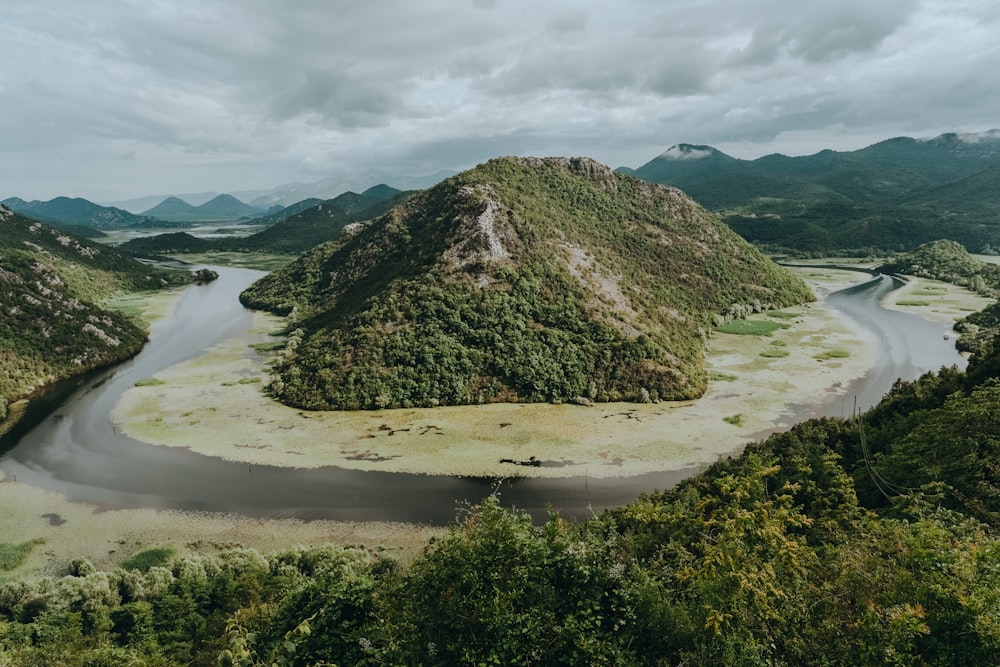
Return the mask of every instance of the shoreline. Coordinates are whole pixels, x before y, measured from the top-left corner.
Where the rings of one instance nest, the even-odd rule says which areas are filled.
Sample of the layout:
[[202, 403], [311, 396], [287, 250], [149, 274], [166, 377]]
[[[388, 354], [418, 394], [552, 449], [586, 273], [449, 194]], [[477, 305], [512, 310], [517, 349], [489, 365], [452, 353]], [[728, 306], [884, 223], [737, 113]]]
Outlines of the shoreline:
[[[0, 581], [30, 576], [63, 574], [71, 559], [85, 556], [101, 569], [111, 568], [140, 550], [170, 544], [181, 555], [188, 553], [213, 553], [228, 547], [243, 546], [270, 553], [297, 545], [362, 545], [404, 562], [418, 556], [431, 538], [445, 534], [447, 528], [384, 522], [303, 521], [295, 519], [261, 519], [239, 515], [147, 509], [110, 509], [66, 499], [63, 495], [4, 478], [0, 471], [0, 502], [6, 510], [1, 525], [5, 542], [18, 543], [41, 539], [24, 564], [12, 571], [0, 573]], [[797, 357], [809, 376], [824, 371], [830, 384], [817, 393], [829, 402], [837, 401], [837, 378], [863, 375], [867, 357], [875, 346], [841, 321], [843, 339], [829, 338], [830, 332], [787, 329], [770, 338], [712, 334], [706, 365], [714, 377], [700, 407], [704, 414], [699, 418], [693, 404], [619, 404], [618, 415], [605, 417], [597, 410], [611, 410], [611, 406], [540, 406], [548, 410], [607, 423], [616, 418], [620, 441], [635, 429], [651, 427], [635, 409], [686, 414], [688, 421], [706, 420], [726, 447], [690, 450], [706, 462], [735, 452], [764, 435], [753, 426], [766, 416], [739, 395], [728, 375], [742, 381], [759, 370], [779, 388], [790, 379], [791, 365]], [[206, 358], [189, 362], [192, 382], [202, 375], [197, 404], [217, 394], [271, 401], [261, 394], [265, 358], [246, 344], [270, 339], [266, 333], [278, 327], [279, 320], [260, 315], [251, 341], [228, 341]], [[388, 463], [399, 466], [406, 457], [382, 446], [413, 432], [380, 431], [386, 411], [360, 414], [375, 428], [374, 437], [360, 438], [361, 446], [348, 447], [342, 457], [373, 469], [386, 470]], [[599, 456], [610, 447], [592, 449], [596, 462], [584, 465], [583, 474], [594, 475], [599, 472], [625, 474], [641, 460], [630, 457], [664, 455], [654, 447], [632, 447], [619, 465], [614, 456]], [[798, 270], [819, 296], [859, 281], [857, 272]], [[809, 355], [810, 350], [831, 348], [835, 344], [849, 349], [850, 356], [819, 361]], [[772, 405], [765, 426], [772, 431], [782, 429], [782, 405]], [[499, 471], [507, 477], [560, 468], [535, 468], [507, 465]], [[183, 394], [185, 384], [137, 387], [136, 398], [143, 392], [171, 391]], [[483, 412], [486, 425], [511, 435], [490, 412], [493, 406], [473, 406]], [[281, 406], [292, 423], [310, 421], [316, 415]], [[301, 466], [302, 454], [284, 452], [272, 446], [290, 465]], [[760, 352], [784, 347], [790, 351], [787, 357], [759, 357]], [[510, 440], [507, 453], [517, 444], [528, 458], [541, 450]], [[232, 446], [228, 453], [257, 454], [268, 450]], [[209, 374], [217, 361], [230, 375], [213, 377]], [[824, 311], [816, 303], [785, 311]], [[723, 420], [741, 413], [746, 421], [739, 426]], [[209, 424], [189, 424], [194, 433], [204, 433]], [[447, 438], [429, 429], [423, 440]], [[801, 399], [793, 386], [785, 388], [785, 394]], [[220, 405], [204, 405], [206, 412], [220, 412]], [[180, 380], [184, 368], [167, 369]], [[488, 464], [499, 466], [499, 452], [491, 453], [498, 458]], [[843, 315], [826, 312], [835, 322]], [[967, 305], [952, 309], [965, 315]], [[914, 311], [922, 315], [932, 310], [925, 307]], [[711, 445], [712, 437], [707, 431], [702, 437]], [[120, 402], [114, 413], [128, 406]], [[274, 432], [285, 432], [274, 422]], [[687, 405], [687, 413], [675, 411]]]
[[[769, 337], [712, 333], [705, 363], [712, 379], [702, 399], [681, 402], [596, 404], [592, 407], [564, 404], [499, 404], [354, 412], [309, 412], [278, 404], [263, 393], [266, 359], [248, 346], [264, 341], [281, 320], [257, 313], [251, 337], [227, 340], [201, 356], [155, 374], [156, 385], [129, 388], [116, 405], [111, 418], [123, 434], [154, 445], [186, 447], [202, 454], [242, 463], [302, 468], [332, 465], [348, 469], [427, 474], [498, 477], [626, 477], [709, 464], [721, 456], [732, 455], [763, 434], [787, 428], [795, 405], [830, 403], [853, 380], [863, 376], [874, 361], [875, 345], [845, 315], [815, 302], [784, 310], [792, 317], [777, 319], [765, 313], [753, 317], [787, 324]], [[815, 292], [827, 293], [858, 281], [856, 272], [799, 268]], [[528, 462], [534, 457], [538, 467], [501, 463], [503, 459]]]

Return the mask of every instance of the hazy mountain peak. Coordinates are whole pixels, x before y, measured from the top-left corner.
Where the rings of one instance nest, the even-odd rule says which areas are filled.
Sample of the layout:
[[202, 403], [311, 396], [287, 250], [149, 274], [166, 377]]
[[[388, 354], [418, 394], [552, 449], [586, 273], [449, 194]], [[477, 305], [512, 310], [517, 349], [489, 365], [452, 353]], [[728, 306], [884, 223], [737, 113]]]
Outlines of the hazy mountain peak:
[[685, 144], [675, 144], [659, 155], [659, 158], [667, 160], [698, 160], [713, 157], [720, 152], [709, 146]]
[[990, 142], [1000, 142], [1000, 129], [993, 129], [982, 132], [958, 133], [955, 137], [960, 141], [969, 144], [974, 144]]

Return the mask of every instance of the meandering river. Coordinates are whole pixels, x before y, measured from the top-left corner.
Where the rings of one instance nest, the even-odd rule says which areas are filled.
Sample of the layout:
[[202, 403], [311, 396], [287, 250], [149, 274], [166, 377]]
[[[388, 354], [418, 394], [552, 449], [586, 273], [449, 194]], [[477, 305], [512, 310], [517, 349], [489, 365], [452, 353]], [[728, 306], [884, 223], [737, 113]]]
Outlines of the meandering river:
[[[148, 345], [131, 361], [54, 387], [32, 405], [33, 415], [0, 442], [0, 467], [10, 479], [63, 493], [70, 499], [112, 508], [148, 507], [235, 513], [256, 516], [362, 521], [377, 520], [443, 524], [453, 521], [458, 503], [479, 501], [495, 489], [496, 479], [345, 470], [340, 468], [293, 469], [228, 462], [178, 448], [149, 445], [118, 434], [108, 416], [121, 394], [139, 380], [196, 355], [216, 343], [246, 331], [252, 318], [235, 297], [263, 273], [244, 269], [211, 267], [220, 274], [219, 281], [186, 289], [173, 314], [154, 325]], [[965, 362], [945, 335], [945, 325], [881, 307], [880, 299], [898, 285], [897, 279], [881, 276], [826, 297], [827, 305], [839, 309], [862, 325], [880, 349], [877, 363], [866, 376], [846, 389], [853, 409], [855, 395], [861, 409], [876, 403], [898, 377], [912, 379], [927, 371]], [[632, 501], [639, 493], [670, 487], [693, 472], [689, 469], [622, 478], [517, 479], [503, 482], [503, 502], [542, 517], [550, 506], [567, 516], [581, 516]], [[790, 422], [818, 415], [840, 416], [846, 410], [842, 398], [817, 406], [796, 406]]]

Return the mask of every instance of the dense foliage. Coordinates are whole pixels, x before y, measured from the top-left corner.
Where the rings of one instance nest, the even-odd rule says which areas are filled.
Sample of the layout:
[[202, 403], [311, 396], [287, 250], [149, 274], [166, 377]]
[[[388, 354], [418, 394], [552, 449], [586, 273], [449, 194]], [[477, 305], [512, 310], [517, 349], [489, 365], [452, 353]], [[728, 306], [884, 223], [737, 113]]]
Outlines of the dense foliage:
[[702, 362], [704, 332], [729, 317], [812, 299], [805, 285], [769, 260], [676, 190], [648, 185], [587, 160], [505, 158], [491, 161], [428, 190], [339, 241], [323, 244], [255, 284], [240, 297], [244, 304], [294, 316], [287, 349], [275, 363], [272, 390], [279, 400], [302, 407], [347, 409], [503, 401], [674, 399], [700, 396], [707, 382]]
[[137, 353], [146, 339], [145, 331], [124, 315], [97, 306], [100, 301], [122, 292], [155, 289], [167, 284], [191, 280], [186, 274], [153, 269], [105, 247], [84, 241], [63, 231], [54, 229], [0, 207], [0, 422], [6, 417], [8, 403], [29, 393], [44, 384], [118, 361]]
[[[268, 557], [242, 548], [214, 556], [173, 556], [169, 547], [140, 552], [119, 569], [102, 573], [81, 558], [68, 564], [66, 576], [12, 581], [0, 586], [0, 663], [13, 666], [156, 665], [906, 665], [991, 665], [1000, 663], [1000, 522], [996, 472], [1000, 453], [1000, 354], [976, 357], [967, 373], [950, 368], [895, 387], [881, 404], [859, 419], [816, 419], [748, 447], [741, 456], [720, 461], [672, 490], [644, 495], [632, 504], [577, 524], [553, 515], [540, 526], [494, 497], [461, 512], [454, 527], [408, 566], [360, 549], [332, 547], [294, 548]], [[20, 553], [31, 544], [6, 549]]]
[[760, 245], [804, 255], [871, 254], [909, 250], [942, 237], [954, 240], [975, 251], [991, 252], [1000, 245], [1000, 229], [995, 212], [1000, 201], [1000, 135], [992, 132], [968, 137], [949, 133], [927, 141], [899, 137], [853, 152], [823, 151], [814, 155], [795, 157], [774, 154], [754, 160], [738, 160], [706, 146], [678, 146], [630, 173], [651, 182], [676, 186], [710, 209], [719, 211], [725, 221], [744, 237]]

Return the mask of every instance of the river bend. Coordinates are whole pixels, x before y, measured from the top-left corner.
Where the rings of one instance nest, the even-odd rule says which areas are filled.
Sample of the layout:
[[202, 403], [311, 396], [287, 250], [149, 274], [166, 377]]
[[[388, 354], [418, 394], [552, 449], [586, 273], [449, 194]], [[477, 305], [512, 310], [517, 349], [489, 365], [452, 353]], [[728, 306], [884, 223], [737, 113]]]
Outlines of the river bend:
[[[62, 493], [70, 499], [110, 508], [156, 508], [231, 513], [265, 517], [446, 524], [455, 518], [457, 504], [479, 501], [495, 489], [496, 479], [349, 470], [333, 467], [296, 469], [236, 463], [202, 455], [182, 448], [153, 446], [120, 435], [111, 423], [110, 413], [121, 394], [139, 380], [192, 357], [216, 343], [247, 331], [252, 318], [235, 297], [263, 273], [244, 269], [211, 266], [221, 276], [216, 282], [186, 289], [171, 316], [155, 323], [148, 345], [133, 360], [58, 386], [31, 408], [42, 416], [0, 441], [0, 467], [9, 479]], [[881, 297], [899, 285], [893, 277], [881, 276], [826, 297], [826, 305], [840, 310], [863, 326], [879, 349], [878, 361], [868, 374], [848, 388], [846, 396], [857, 396], [861, 408], [875, 404], [899, 377], [912, 380], [928, 370], [965, 362], [946, 338], [946, 325], [880, 307]], [[582, 516], [633, 501], [641, 492], [667, 488], [693, 473], [691, 468], [623, 478], [516, 479], [503, 482], [503, 502], [542, 518], [550, 506], [567, 516]], [[819, 415], [840, 416], [845, 411], [842, 398], [817, 406], [796, 406], [791, 422]]]

